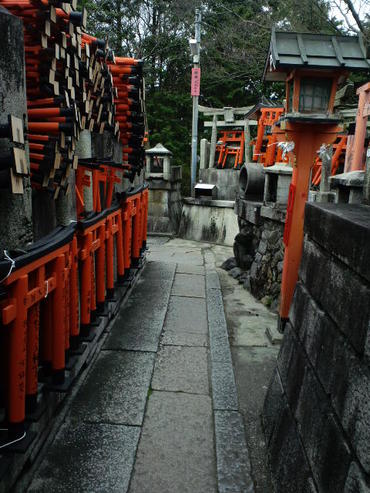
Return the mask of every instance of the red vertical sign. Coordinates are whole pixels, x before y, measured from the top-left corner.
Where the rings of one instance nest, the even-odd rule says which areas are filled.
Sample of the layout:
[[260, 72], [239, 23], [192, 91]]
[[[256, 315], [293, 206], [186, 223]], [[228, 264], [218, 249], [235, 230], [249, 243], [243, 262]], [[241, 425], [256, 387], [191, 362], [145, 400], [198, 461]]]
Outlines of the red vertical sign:
[[192, 68], [191, 90], [191, 96], [199, 96], [200, 94], [200, 85], [201, 69], [199, 68]]

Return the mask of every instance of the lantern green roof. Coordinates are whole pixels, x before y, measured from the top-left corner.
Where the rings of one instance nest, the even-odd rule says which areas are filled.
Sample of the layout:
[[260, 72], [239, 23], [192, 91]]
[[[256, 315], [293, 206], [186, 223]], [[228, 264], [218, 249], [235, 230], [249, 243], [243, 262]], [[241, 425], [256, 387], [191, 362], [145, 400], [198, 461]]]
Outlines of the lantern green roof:
[[295, 68], [326, 69], [342, 69], [352, 71], [365, 71], [370, 69], [370, 61], [367, 57], [366, 49], [361, 36], [347, 36], [320, 34], [277, 31], [273, 28], [272, 32], [269, 50], [264, 69], [263, 79], [269, 81], [278, 81], [285, 80], [285, 73]]

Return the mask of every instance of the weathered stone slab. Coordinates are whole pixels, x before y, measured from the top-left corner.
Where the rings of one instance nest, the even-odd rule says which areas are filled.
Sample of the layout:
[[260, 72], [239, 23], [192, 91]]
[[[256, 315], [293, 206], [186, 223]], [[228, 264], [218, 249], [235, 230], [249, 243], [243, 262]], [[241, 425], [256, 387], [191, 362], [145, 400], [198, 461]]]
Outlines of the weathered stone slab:
[[127, 303], [121, 307], [119, 314], [104, 345], [104, 349], [112, 349], [144, 351], [157, 351], [159, 339], [162, 330], [175, 269], [175, 265], [149, 264], [146, 268], [143, 274], [143, 279], [138, 282], [133, 291]]
[[245, 434], [242, 416], [238, 412], [232, 411], [215, 411], [215, 431], [217, 462], [218, 485], [219, 493], [229, 493], [233, 492], [238, 493], [250, 493], [254, 492], [254, 487], [251, 475], [251, 468], [249, 459], [249, 455], [245, 439]]
[[200, 250], [196, 251], [182, 248], [174, 248], [164, 246], [159, 250], [151, 251], [148, 258], [152, 261], [161, 262], [166, 262], [167, 264], [176, 263], [180, 263], [189, 265], [202, 266], [204, 262]]
[[207, 352], [207, 348], [197, 347], [169, 346], [163, 346], [160, 350], [157, 356], [154, 373], [152, 381], [152, 388], [156, 390], [164, 390], [178, 392], [187, 392], [197, 394], [209, 394], [208, 367]]
[[352, 345], [360, 354], [364, 352], [370, 317], [370, 290], [366, 282], [344, 263], [337, 260], [311, 241], [305, 241], [302, 259], [300, 267], [300, 277], [313, 298], [319, 303], [321, 308], [328, 314]]
[[208, 331], [206, 307], [206, 303], [204, 299], [198, 298], [171, 296], [170, 299], [164, 325], [164, 331], [162, 339], [162, 344], [166, 345], [201, 346], [208, 346]]
[[176, 273], [190, 274], [199, 275], [204, 275], [205, 273], [204, 267], [201, 265], [196, 265], [180, 263], [177, 266]]
[[299, 428], [299, 432], [312, 472], [320, 491], [343, 491], [349, 465], [351, 461], [351, 453], [341, 430], [331, 412], [328, 399], [324, 393], [313, 371], [307, 366], [301, 386], [295, 416]]
[[149, 398], [147, 412], [139, 445], [135, 467], [129, 493], [190, 493], [201, 492], [217, 493], [216, 468], [214, 449], [212, 409], [211, 400], [208, 396], [154, 391]]
[[203, 298], [205, 297], [205, 282], [204, 278], [196, 275], [186, 274], [176, 274], [173, 285], [171, 294], [178, 296], [185, 296]]
[[71, 419], [82, 420], [90, 422], [104, 422], [120, 424], [142, 425], [147, 396], [154, 363], [154, 354], [119, 351], [102, 351], [72, 405], [71, 412]]
[[104, 349], [109, 350], [128, 350], [150, 352], [156, 352], [158, 349], [159, 340], [163, 325], [163, 321], [165, 316], [165, 310], [163, 310], [160, 317], [156, 317], [152, 320], [141, 320], [133, 321], [126, 325], [123, 319], [119, 325], [115, 324], [104, 345]]
[[104, 349], [113, 349], [145, 351], [157, 351], [159, 339], [161, 333], [166, 313], [170, 287], [170, 283], [166, 286], [163, 286], [162, 290], [154, 289], [146, 293], [135, 293], [121, 309], [108, 337], [104, 345]]
[[140, 432], [140, 427], [109, 425], [111, 424], [97, 424], [79, 423], [74, 425], [68, 421], [63, 424], [52, 447], [48, 452], [33, 480], [28, 491], [32, 493], [64, 493], [68, 492], [91, 493], [109, 492], [116, 493], [123, 493], [127, 492], [132, 471]]
[[307, 203], [305, 211], [305, 230], [313, 240], [323, 246], [325, 250], [330, 251], [353, 269], [360, 275], [370, 281], [370, 264], [368, 260], [368, 250], [370, 242], [370, 209], [367, 205], [353, 204], [319, 204]]
[[173, 279], [174, 271], [174, 266], [165, 262], [156, 262], [148, 261], [148, 262], [142, 275], [137, 286], [140, 286], [140, 284], [145, 284], [147, 279], [151, 278], [153, 280], [157, 279], [158, 281], [162, 281], [166, 280], [170, 281]]
[[276, 493], [294, 493], [310, 491], [307, 486], [312, 484], [311, 477], [311, 473], [299, 436], [295, 421], [286, 404], [282, 406], [279, 414], [276, 418], [275, 425], [269, 446], [269, 455], [270, 463], [275, 481], [275, 489]]

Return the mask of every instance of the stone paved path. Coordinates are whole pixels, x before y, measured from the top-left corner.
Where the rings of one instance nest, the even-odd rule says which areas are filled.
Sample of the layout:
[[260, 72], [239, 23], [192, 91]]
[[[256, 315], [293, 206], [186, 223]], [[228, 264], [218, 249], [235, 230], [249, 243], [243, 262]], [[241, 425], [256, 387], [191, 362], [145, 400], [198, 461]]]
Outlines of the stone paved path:
[[178, 240], [170, 241], [161, 238], [151, 241], [148, 262], [126, 305], [122, 307], [100, 353], [74, 398], [65, 420], [48, 450], [28, 490], [34, 493], [44, 492], [197, 493], [228, 492], [245, 493], [254, 491], [243, 421], [239, 408], [220, 285], [212, 253], [200, 244]]

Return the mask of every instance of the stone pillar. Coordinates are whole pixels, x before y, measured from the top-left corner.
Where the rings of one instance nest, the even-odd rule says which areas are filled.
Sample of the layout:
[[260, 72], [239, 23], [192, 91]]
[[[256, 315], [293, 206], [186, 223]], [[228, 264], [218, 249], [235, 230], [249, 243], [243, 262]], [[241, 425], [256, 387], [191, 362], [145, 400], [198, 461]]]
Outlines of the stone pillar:
[[244, 136], [245, 140], [244, 155], [246, 165], [250, 160], [250, 142], [251, 138], [250, 131], [249, 119], [247, 119], [245, 120], [244, 129]]
[[[83, 130], [81, 134], [76, 146], [76, 153], [80, 159], [92, 159], [92, 144], [91, 133], [87, 130]], [[85, 211], [88, 213], [93, 211], [93, 198], [92, 179], [92, 175], [90, 171], [85, 173], [90, 177], [90, 187], [84, 187], [84, 191], [83, 196], [85, 207]]]
[[331, 174], [332, 160], [333, 147], [330, 145], [326, 151], [322, 153], [322, 169], [321, 173], [320, 192], [329, 192], [330, 188], [329, 182], [329, 178]]
[[68, 178], [68, 182], [69, 188], [68, 193], [61, 192], [58, 197], [55, 204], [56, 210], [56, 220], [58, 225], [63, 226], [67, 226], [73, 221], [77, 221], [76, 208], [75, 185], [75, 171], [71, 170]]
[[208, 167], [209, 161], [209, 143], [207, 139], [201, 139], [200, 144], [200, 169], [205, 169]]
[[210, 153], [209, 160], [209, 168], [213, 168], [214, 167], [214, 163], [216, 151], [217, 137], [217, 115], [214, 115], [213, 118], [212, 132], [211, 139]]
[[[8, 124], [8, 115], [14, 115], [26, 122], [27, 118], [25, 83], [25, 67], [24, 54], [23, 25], [20, 19], [12, 15], [5, 9], [0, 6], [0, 31], [2, 35], [0, 46], [0, 124]], [[0, 249], [7, 249], [21, 248], [32, 241], [32, 195], [29, 177], [23, 179], [23, 194], [13, 194], [9, 191], [1, 190], [0, 197]], [[9, 153], [10, 147], [8, 139], [0, 139], [0, 154], [5, 155]], [[28, 149], [25, 150], [28, 156]]]

